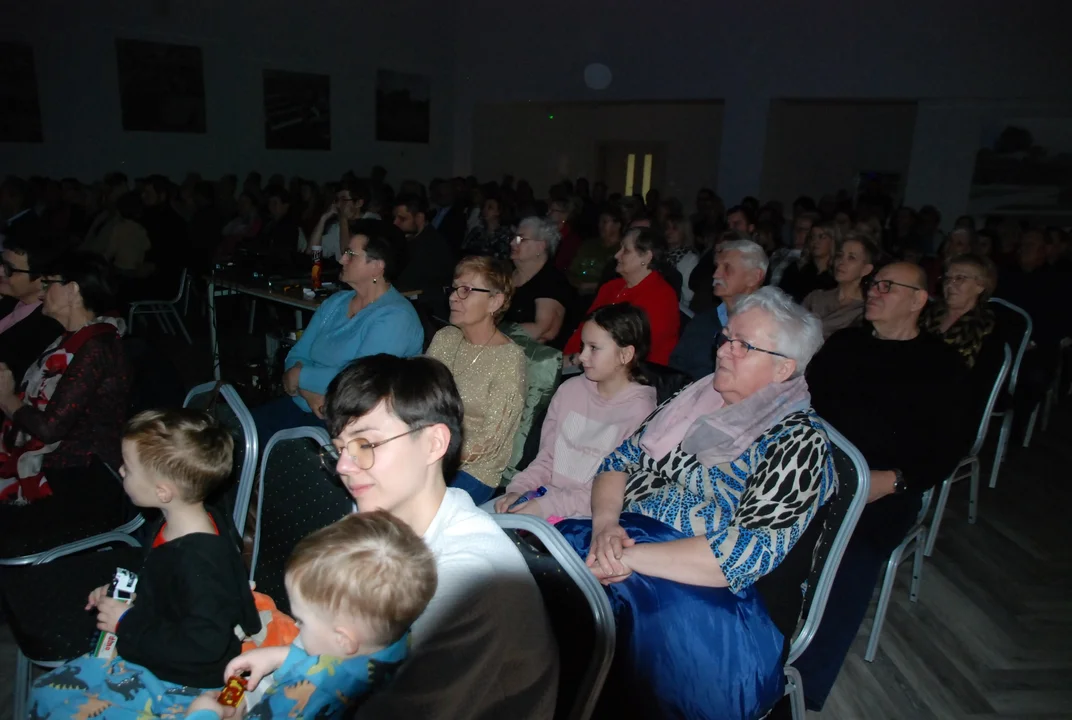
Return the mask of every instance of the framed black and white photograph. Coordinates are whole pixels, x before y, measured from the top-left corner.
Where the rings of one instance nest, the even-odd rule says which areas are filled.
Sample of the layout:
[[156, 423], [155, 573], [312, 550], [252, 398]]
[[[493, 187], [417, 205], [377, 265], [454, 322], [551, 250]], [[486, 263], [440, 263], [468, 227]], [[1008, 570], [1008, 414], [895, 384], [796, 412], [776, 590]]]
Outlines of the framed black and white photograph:
[[330, 86], [330, 77], [326, 75], [275, 70], [264, 70], [263, 79], [266, 149], [279, 149], [331, 150]]
[[116, 39], [116, 48], [123, 129], [129, 131], [196, 133], [206, 133], [206, 110], [202, 53], [200, 47], [125, 39]]
[[380, 69], [377, 74], [376, 99], [376, 139], [380, 141], [428, 143], [430, 132], [430, 82], [427, 76], [402, 73]]
[[31, 45], [3, 41], [0, 45], [0, 142], [43, 142], [39, 99], [33, 49]]

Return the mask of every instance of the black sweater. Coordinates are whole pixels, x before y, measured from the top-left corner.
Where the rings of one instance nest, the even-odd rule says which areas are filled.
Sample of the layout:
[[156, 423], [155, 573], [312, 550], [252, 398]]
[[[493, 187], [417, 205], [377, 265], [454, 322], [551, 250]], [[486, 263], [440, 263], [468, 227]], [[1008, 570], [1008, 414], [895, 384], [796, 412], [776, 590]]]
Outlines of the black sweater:
[[[0, 334], [0, 361], [8, 365], [12, 372], [17, 387], [21, 383], [26, 371], [44, 351], [64, 330], [62, 325], [42, 313], [41, 305], [30, 314]], [[4, 297], [0, 299], [0, 318], [4, 317], [15, 310], [18, 303], [17, 298]]]
[[902, 470], [908, 489], [904, 494], [887, 496], [871, 504], [867, 516], [879, 524], [899, 524], [918, 510], [921, 493], [946, 479], [967, 452], [976, 427], [966, 370], [957, 353], [938, 339], [922, 333], [913, 340], [897, 341], [876, 339], [868, 328], [850, 328], [834, 333], [808, 366], [807, 377], [814, 409], [860, 450], [872, 470]]
[[[248, 635], [260, 631], [260, 621], [248, 582], [248, 574], [240, 555], [233, 527], [226, 517], [213, 516], [222, 534], [193, 533], [149, 549], [139, 575], [134, 605], [121, 616], [117, 629], [117, 653], [123, 659], [145, 666], [162, 681], [206, 689], [221, 686], [227, 663], [241, 652], [241, 644], [233, 629], [239, 624]], [[155, 538], [159, 525], [150, 536]]]

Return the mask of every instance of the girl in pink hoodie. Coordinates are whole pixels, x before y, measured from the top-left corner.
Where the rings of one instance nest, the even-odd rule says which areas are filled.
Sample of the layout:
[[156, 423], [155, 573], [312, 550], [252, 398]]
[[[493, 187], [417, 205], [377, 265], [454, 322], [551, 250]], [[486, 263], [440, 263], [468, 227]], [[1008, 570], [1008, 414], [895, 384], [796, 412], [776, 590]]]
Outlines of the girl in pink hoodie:
[[503, 496], [494, 502], [495, 511], [533, 514], [554, 521], [561, 518], [590, 516], [592, 479], [602, 459], [633, 433], [656, 406], [656, 390], [642, 383], [638, 368], [650, 348], [650, 327], [645, 311], [625, 302], [601, 307], [589, 315], [582, 328], [582, 351], [579, 358], [584, 374], [565, 381], [552, 398], [542, 427], [540, 449], [532, 463], [512, 480]]

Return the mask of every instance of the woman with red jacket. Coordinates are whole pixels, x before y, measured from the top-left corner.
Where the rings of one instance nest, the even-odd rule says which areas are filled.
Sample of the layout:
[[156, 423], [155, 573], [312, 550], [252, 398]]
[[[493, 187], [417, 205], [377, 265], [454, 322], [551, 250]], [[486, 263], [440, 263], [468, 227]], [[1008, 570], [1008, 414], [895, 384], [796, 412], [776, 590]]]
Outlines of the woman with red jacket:
[[[644, 310], [647, 314], [651, 329], [651, 348], [648, 358], [651, 362], [666, 365], [678, 339], [680, 321], [677, 296], [672, 287], [655, 268], [659, 267], [666, 252], [666, 241], [657, 231], [646, 227], [637, 227], [628, 231], [615, 258], [617, 262], [616, 270], [621, 277], [609, 281], [602, 285], [586, 315], [600, 307], [616, 303], [629, 303]], [[581, 329], [579, 325], [564, 348], [564, 365], [577, 365], [577, 356], [581, 350]]]

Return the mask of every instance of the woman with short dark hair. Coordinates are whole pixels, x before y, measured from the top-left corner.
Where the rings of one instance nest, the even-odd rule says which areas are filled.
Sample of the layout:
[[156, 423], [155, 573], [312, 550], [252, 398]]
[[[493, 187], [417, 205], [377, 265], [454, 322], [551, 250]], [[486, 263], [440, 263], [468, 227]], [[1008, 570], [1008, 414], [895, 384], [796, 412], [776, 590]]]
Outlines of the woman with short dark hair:
[[[647, 314], [651, 329], [651, 348], [649, 359], [653, 362], [664, 365], [668, 364], [670, 354], [677, 343], [680, 323], [677, 297], [672, 287], [657, 270], [661, 266], [666, 253], [666, 243], [661, 234], [648, 227], [636, 227], [627, 232], [616, 255], [618, 277], [602, 285], [589, 309], [589, 313], [605, 305], [627, 302], [644, 310]], [[567, 365], [577, 365], [582, 341], [581, 333], [582, 327], [578, 326], [564, 348], [564, 360]]]
[[25, 238], [27, 224], [15, 226], [5, 240], [0, 267], [0, 305], [0, 363], [5, 363], [16, 378], [22, 378], [29, 366], [35, 362], [43, 350], [53, 342], [64, 328], [43, 312], [43, 271], [54, 254], [53, 249], [35, 233]]
[[383, 353], [405, 357], [419, 355], [423, 347], [423, 328], [412, 304], [394, 288], [392, 281], [397, 271], [397, 255], [391, 240], [383, 235], [373, 221], [355, 221], [352, 225], [349, 246], [340, 253], [342, 267], [338, 281], [351, 289], [330, 295], [319, 307], [301, 337], [288, 354], [284, 364], [283, 387], [287, 395], [255, 409], [253, 413], [262, 447], [275, 432], [293, 427], [322, 424], [324, 397], [330, 382], [347, 363], [359, 357]]
[[65, 489], [54, 487], [49, 478], [50, 471], [87, 467], [95, 454], [115, 468], [121, 466], [120, 437], [127, 410], [130, 378], [120, 338], [126, 327], [122, 319], [103, 315], [115, 307], [116, 288], [112, 270], [102, 257], [86, 253], [71, 253], [51, 265], [46, 275], [43, 313], [57, 321], [65, 330], [26, 372], [18, 386], [10, 369], [0, 364], [0, 408], [4, 415], [0, 438], [0, 501], [24, 504], [40, 501]]

